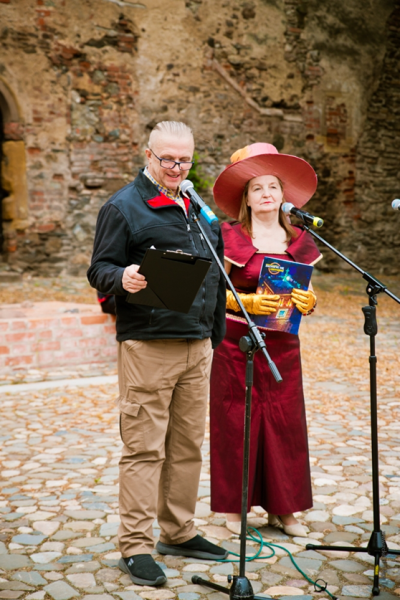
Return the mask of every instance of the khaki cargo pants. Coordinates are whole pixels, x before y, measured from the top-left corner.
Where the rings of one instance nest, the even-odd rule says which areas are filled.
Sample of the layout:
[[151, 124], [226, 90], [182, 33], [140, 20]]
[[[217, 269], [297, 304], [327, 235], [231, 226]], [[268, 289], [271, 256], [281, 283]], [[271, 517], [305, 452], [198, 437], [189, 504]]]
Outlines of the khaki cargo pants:
[[153, 535], [153, 524], [156, 516], [161, 530], [160, 541], [169, 544], [180, 544], [197, 535], [193, 523], [201, 466], [201, 447], [204, 436], [212, 354], [210, 338], [203, 340], [130, 340], [119, 343], [118, 366], [120, 395], [117, 402], [120, 410], [120, 430], [123, 446], [120, 464], [120, 486], [119, 501], [121, 522], [118, 533], [121, 553], [124, 557], [151, 552], [154, 546]]

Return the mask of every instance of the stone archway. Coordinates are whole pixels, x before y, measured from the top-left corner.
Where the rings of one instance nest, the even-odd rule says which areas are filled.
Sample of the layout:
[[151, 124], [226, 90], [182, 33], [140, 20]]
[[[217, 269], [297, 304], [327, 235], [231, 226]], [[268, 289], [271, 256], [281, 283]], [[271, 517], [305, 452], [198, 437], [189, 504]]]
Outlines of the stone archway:
[[0, 169], [1, 227], [0, 252], [11, 252], [16, 250], [16, 232], [25, 230], [28, 226], [28, 200], [26, 170], [25, 146], [23, 138], [23, 126], [15, 98], [5, 81], [0, 78], [0, 125], [1, 129], [0, 138]]

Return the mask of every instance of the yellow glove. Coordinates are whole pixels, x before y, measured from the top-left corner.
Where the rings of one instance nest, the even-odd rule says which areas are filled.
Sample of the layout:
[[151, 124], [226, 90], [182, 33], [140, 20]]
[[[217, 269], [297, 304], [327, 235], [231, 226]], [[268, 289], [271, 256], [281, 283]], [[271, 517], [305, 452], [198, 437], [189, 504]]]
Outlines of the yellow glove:
[[[238, 293], [239, 297], [243, 304], [247, 312], [256, 315], [268, 315], [276, 311], [278, 307], [280, 296], [278, 295], [256, 294], [254, 293], [248, 294]], [[228, 289], [227, 294], [227, 308], [237, 312], [240, 310], [239, 306], [234, 297], [232, 292]]]
[[291, 293], [291, 299], [298, 309], [303, 315], [311, 314], [315, 307], [317, 302], [317, 298], [314, 292], [310, 290], [303, 290], [293, 289]]

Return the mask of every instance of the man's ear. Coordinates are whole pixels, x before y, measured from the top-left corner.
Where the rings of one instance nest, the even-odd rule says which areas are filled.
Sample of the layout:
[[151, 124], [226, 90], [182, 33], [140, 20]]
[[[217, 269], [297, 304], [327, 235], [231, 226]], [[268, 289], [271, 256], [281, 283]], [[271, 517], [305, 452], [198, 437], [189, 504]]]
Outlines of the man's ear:
[[149, 160], [151, 157], [151, 151], [147, 148], [145, 151], [146, 156]]

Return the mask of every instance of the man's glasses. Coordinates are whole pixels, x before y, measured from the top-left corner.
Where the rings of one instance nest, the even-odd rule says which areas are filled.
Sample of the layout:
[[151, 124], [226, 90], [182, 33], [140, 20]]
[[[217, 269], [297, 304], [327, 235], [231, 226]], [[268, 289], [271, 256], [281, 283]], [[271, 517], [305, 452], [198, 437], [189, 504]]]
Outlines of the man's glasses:
[[181, 171], [189, 171], [192, 167], [194, 163], [193, 161], [175, 161], [171, 159], [160, 158], [149, 148], [152, 154], [160, 161], [160, 165], [162, 168], [169, 169], [173, 169], [177, 164]]

